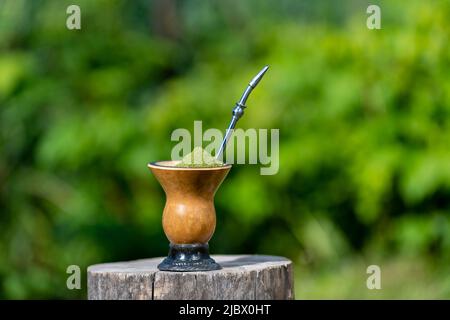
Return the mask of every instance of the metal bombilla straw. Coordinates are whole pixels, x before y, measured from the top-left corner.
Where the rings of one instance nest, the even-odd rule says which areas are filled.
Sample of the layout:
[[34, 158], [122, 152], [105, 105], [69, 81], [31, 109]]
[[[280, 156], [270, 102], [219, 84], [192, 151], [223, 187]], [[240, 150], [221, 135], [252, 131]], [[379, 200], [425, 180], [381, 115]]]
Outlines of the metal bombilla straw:
[[234, 108], [232, 112], [232, 118], [228, 128], [227, 127], [226, 133], [224, 139], [216, 156], [216, 160], [221, 160], [228, 141], [236, 125], [237, 121], [241, 118], [244, 113], [244, 109], [246, 108], [245, 104], [250, 94], [260, 81], [270, 66], [265, 66], [250, 82], [244, 92], [239, 101]]

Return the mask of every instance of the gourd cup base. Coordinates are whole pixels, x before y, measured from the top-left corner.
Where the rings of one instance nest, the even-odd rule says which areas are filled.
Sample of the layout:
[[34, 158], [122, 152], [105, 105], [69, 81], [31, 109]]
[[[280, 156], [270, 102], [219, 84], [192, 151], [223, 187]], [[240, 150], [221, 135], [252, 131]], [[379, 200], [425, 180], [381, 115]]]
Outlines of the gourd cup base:
[[208, 244], [170, 244], [169, 254], [158, 266], [158, 270], [165, 271], [192, 272], [199, 271], [209, 271], [221, 269], [220, 265], [213, 260], [209, 255], [209, 248]]

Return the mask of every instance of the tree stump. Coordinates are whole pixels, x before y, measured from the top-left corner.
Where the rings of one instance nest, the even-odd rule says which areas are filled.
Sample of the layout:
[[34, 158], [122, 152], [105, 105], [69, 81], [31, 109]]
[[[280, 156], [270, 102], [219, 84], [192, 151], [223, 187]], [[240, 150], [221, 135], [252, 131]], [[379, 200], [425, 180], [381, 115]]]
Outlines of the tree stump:
[[234, 299], [253, 300], [294, 299], [292, 265], [292, 261], [282, 257], [257, 255], [217, 255], [212, 257], [223, 267], [219, 270], [202, 272], [174, 272], [158, 271], [157, 266], [164, 258], [157, 258], [141, 260], [93, 265], [88, 268], [88, 299], [93, 300], [129, 299], [134, 300], [140, 299], [147, 300], [177, 300], [222, 299], [227, 300]]

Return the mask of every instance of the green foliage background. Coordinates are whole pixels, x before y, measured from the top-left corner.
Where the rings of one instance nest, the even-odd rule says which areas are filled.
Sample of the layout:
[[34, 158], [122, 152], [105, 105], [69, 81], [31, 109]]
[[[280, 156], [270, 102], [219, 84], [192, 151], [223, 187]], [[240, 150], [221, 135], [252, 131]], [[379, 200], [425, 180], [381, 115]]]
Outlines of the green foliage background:
[[[280, 128], [280, 172], [273, 176], [260, 176], [258, 166], [236, 164], [216, 195], [217, 229], [210, 243], [213, 253], [255, 253], [287, 256], [295, 262], [296, 298], [450, 298], [450, 60], [449, 39], [450, 3], [446, 1], [375, 1], [382, 7], [382, 30], [375, 31], [366, 29], [368, 1], [169, 1], [78, 0], [82, 13], [82, 30], [70, 31], [65, 27], [67, 6], [75, 1], [37, 0], [0, 0], [0, 298], [85, 298], [85, 272], [82, 291], [66, 289], [66, 266], [76, 264], [84, 270], [91, 264], [166, 255], [168, 244], [160, 224], [165, 195], [146, 167], [146, 162], [167, 159], [174, 144], [169, 137], [174, 128], [193, 128], [193, 120], [204, 120], [203, 127], [226, 128], [232, 107], [248, 80], [266, 63], [272, 67], [252, 97], [245, 115], [239, 123], [240, 128]], [[382, 290], [366, 289], [366, 268], [373, 263], [382, 269]]]

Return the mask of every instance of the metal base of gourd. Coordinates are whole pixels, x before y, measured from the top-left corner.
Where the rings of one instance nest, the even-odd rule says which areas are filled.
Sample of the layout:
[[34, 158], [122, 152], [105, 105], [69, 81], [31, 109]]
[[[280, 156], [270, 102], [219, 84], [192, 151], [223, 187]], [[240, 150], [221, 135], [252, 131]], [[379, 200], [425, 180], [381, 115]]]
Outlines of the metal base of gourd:
[[208, 244], [170, 244], [169, 255], [158, 265], [158, 269], [162, 271], [189, 272], [218, 270], [222, 267], [209, 256], [209, 248]]

